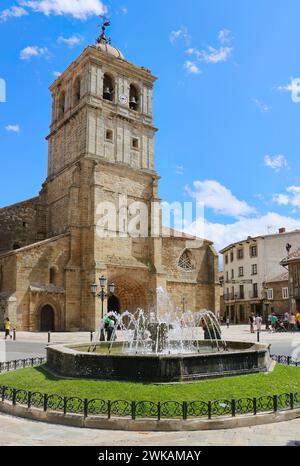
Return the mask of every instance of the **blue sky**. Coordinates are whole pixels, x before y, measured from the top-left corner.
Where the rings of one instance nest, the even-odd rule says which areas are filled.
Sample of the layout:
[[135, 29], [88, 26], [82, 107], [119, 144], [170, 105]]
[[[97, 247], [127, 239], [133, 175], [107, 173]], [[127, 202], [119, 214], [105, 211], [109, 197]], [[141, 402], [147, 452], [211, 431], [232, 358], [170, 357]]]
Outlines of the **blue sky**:
[[[168, 202], [197, 200], [205, 205], [204, 235], [215, 241], [217, 248], [250, 235], [270, 233], [281, 227], [300, 228], [300, 182], [299, 161], [300, 91], [299, 28], [300, 4], [298, 0], [188, 0], [184, 3], [178, 0], [71, 0], [2, 0], [0, 4], [0, 36], [1, 50], [0, 77], [7, 82], [7, 102], [0, 104], [0, 207], [37, 195], [46, 176], [47, 164], [47, 145], [45, 140], [49, 127], [51, 103], [48, 88], [54, 78], [54, 73], [63, 71], [87, 45], [94, 43], [98, 33], [99, 15], [106, 7], [112, 22], [110, 33], [114, 45], [120, 48], [129, 61], [150, 68], [159, 79], [155, 89], [155, 124], [160, 129], [156, 142], [156, 167], [161, 176], [160, 193], [163, 200]], [[199, 221], [186, 226], [190, 232], [199, 232]]]

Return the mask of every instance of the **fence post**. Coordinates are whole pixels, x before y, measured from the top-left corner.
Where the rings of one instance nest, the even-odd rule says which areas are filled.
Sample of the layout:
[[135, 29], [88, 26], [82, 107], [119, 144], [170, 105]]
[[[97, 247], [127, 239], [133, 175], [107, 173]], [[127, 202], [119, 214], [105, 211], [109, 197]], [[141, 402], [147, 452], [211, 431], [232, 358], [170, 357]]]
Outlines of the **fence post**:
[[290, 393], [290, 405], [292, 411], [294, 408], [294, 393]]
[[13, 389], [12, 396], [12, 404], [15, 405], [16, 405], [16, 399], [17, 391], [14, 387]]
[[26, 361], [24, 358], [23, 363], [23, 370], [26, 366]]
[[0, 373], [2, 373], [2, 362], [0, 362]]
[[13, 329], [13, 341], [16, 341], [16, 329]]
[[257, 398], [253, 398], [253, 414], [256, 415], [257, 413]]
[[236, 401], [234, 398], [231, 402], [231, 409], [232, 417], [235, 417], [236, 415]]
[[108, 400], [108, 419], [112, 418], [111, 417], [111, 400]]
[[278, 397], [279, 396], [275, 395], [273, 397], [273, 402], [274, 412], [277, 412], [278, 410]]
[[30, 390], [28, 393], [28, 398], [27, 402], [28, 400], [27, 406], [29, 410], [31, 408], [32, 398], [32, 393]]
[[44, 412], [47, 412], [48, 406], [48, 395], [46, 394], [44, 394], [43, 401], [43, 408]]
[[84, 401], [84, 417], [87, 418], [88, 416], [88, 399], [85, 398]]
[[132, 420], [136, 420], [136, 401], [132, 401], [131, 406], [131, 414]]
[[188, 416], [188, 405], [186, 401], [184, 401], [182, 405], [183, 415], [183, 420], [187, 420]]
[[51, 341], [51, 333], [52, 332], [48, 331], [48, 345]]
[[68, 414], [67, 413], [67, 406], [68, 398], [66, 397], [64, 397], [64, 405], [63, 403], [64, 415]]
[[158, 421], [162, 420], [161, 419], [161, 402], [158, 402], [157, 404], [158, 412], [157, 410], [158, 414]]
[[94, 341], [93, 340], [93, 333], [91, 330], [90, 335], [90, 342]]
[[287, 358], [287, 365], [289, 366], [291, 361], [291, 357], [289, 355]]
[[5, 400], [5, 396], [6, 388], [7, 387], [3, 386], [1, 388], [1, 397], [3, 403]]
[[31, 358], [31, 367], [35, 366], [34, 365], [34, 358]]
[[211, 419], [212, 417], [212, 406], [211, 401], [208, 401], [208, 419]]
[[18, 369], [17, 368], [17, 360], [14, 360], [14, 370]]

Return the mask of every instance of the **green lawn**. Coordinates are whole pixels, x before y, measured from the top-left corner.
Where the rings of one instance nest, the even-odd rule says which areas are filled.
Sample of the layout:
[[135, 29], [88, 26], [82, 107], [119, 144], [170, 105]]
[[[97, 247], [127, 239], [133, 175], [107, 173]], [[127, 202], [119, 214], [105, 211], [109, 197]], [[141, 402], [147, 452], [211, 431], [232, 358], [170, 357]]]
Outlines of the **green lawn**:
[[272, 373], [265, 373], [182, 384], [159, 385], [121, 382], [107, 382], [91, 380], [71, 380], [56, 378], [45, 371], [42, 367], [18, 370], [13, 372], [0, 375], [0, 385], [31, 391], [72, 397], [72, 396], [91, 399], [98, 398], [111, 401], [118, 400], [139, 401], [143, 400], [160, 401], [183, 401], [202, 400], [206, 401], [224, 398], [228, 399], [250, 397], [256, 397], [264, 395], [270, 395], [300, 391], [300, 368], [277, 365]]

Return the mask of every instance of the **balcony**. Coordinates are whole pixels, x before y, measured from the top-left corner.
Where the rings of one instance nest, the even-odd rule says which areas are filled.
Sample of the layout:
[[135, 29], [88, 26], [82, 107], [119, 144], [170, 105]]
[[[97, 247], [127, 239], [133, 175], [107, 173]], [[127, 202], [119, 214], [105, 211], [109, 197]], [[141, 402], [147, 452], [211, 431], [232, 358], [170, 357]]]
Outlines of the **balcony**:
[[247, 299], [245, 297], [245, 293], [227, 293], [225, 294], [224, 295], [224, 300], [227, 301], [234, 301]]

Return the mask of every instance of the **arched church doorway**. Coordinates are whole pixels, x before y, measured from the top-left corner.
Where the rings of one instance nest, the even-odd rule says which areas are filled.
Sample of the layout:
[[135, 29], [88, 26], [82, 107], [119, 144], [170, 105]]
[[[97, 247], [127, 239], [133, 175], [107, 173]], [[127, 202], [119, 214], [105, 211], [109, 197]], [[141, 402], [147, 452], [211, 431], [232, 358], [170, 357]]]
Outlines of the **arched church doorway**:
[[120, 313], [120, 302], [118, 298], [114, 295], [111, 295], [108, 299], [108, 312], [115, 312]]
[[54, 310], [50, 305], [46, 305], [41, 309], [40, 314], [40, 331], [45, 332], [51, 331], [51, 332], [55, 331], [55, 315]]

